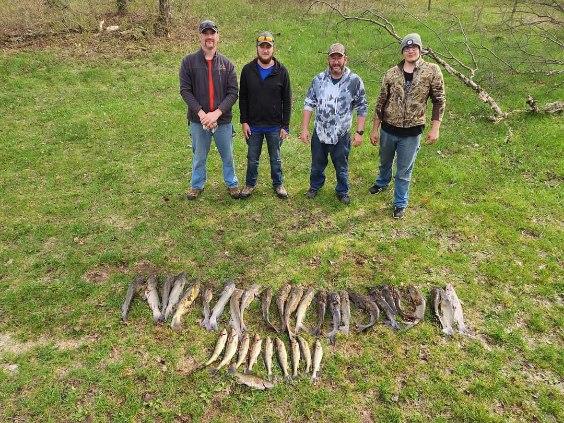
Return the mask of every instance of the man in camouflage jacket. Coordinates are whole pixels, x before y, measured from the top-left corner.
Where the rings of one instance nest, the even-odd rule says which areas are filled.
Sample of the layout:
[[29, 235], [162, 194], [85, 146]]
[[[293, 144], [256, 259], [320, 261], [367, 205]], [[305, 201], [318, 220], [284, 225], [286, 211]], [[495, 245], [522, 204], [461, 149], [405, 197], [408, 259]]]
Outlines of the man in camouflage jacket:
[[445, 107], [445, 97], [443, 76], [438, 65], [425, 62], [421, 57], [422, 43], [419, 35], [413, 32], [402, 39], [401, 46], [403, 60], [397, 65], [388, 70], [384, 76], [376, 107], [376, 111], [370, 136], [372, 145], [380, 145], [380, 161], [379, 174], [374, 185], [369, 190], [373, 194], [384, 191], [392, 179], [392, 164], [396, 155], [396, 169], [394, 189], [393, 217], [398, 219], [403, 218], [408, 202], [410, 180], [425, 123], [425, 113], [427, 101], [431, 97], [432, 105], [432, 124], [426, 140], [430, 143], [435, 143], [439, 136], [439, 130]]

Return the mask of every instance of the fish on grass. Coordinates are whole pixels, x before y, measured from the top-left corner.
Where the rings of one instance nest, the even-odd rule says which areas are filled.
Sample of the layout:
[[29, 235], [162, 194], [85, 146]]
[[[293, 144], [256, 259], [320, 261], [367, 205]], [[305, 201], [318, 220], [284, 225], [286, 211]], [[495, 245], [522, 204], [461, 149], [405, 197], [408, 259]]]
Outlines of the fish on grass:
[[234, 366], [232, 366], [233, 370], [237, 370], [241, 365], [247, 361], [248, 354], [250, 345], [250, 337], [248, 333], [245, 333], [242, 337], [242, 338], [239, 344], [238, 351], [238, 357], [237, 361]]
[[279, 363], [285, 379], [290, 381], [291, 377], [289, 373], [288, 358], [287, 351], [284, 342], [276, 336], [275, 340], [275, 344]]
[[146, 281], [146, 277], [142, 275], [136, 275], [133, 280], [128, 287], [125, 298], [121, 308], [121, 318], [124, 323], [128, 321], [127, 320], [128, 314], [133, 300], [135, 296], [140, 294], [144, 289], [144, 285]]
[[379, 309], [376, 303], [369, 298], [368, 296], [351, 291], [348, 296], [355, 306], [369, 314], [369, 322], [365, 324], [357, 324], [356, 327], [357, 331], [360, 332], [365, 331], [374, 326], [379, 318]]
[[272, 339], [268, 336], [265, 341], [264, 355], [264, 359], [265, 367], [267, 371], [267, 374], [268, 380], [272, 380], [273, 374], [273, 359], [274, 347]]
[[235, 355], [237, 351], [238, 341], [238, 332], [234, 329], [232, 329], [226, 344], [224, 356], [221, 362], [217, 365], [216, 370], [220, 369], [231, 362], [232, 359]]
[[304, 358], [306, 366], [305, 371], [306, 374], [310, 372], [311, 371], [312, 361], [312, 357], [308, 342], [302, 337], [297, 335], [297, 339], [301, 349], [301, 354]]
[[246, 374], [235, 372], [233, 374], [238, 384], [242, 384], [251, 388], [260, 390], [271, 389], [275, 386], [275, 383], [270, 381], [251, 374]]
[[298, 373], [300, 361], [301, 356], [299, 344], [295, 337], [290, 339], [291, 352], [292, 358], [292, 375], [295, 379], [298, 375]]
[[172, 315], [175, 310], [176, 305], [180, 299], [187, 283], [187, 277], [185, 272], [182, 272], [176, 277], [172, 288], [169, 297], [167, 306], [165, 311], [164, 318], [165, 322]]
[[277, 306], [280, 320], [280, 330], [284, 332], [286, 328], [284, 322], [284, 311], [287, 298], [290, 292], [292, 287], [290, 284], [285, 284], [279, 291], [276, 301]]
[[321, 343], [319, 339], [318, 338], [315, 342], [314, 348], [313, 359], [313, 369], [311, 379], [314, 383], [315, 382], [319, 379], [319, 376], [321, 368], [321, 363], [323, 355], [323, 351]]
[[405, 298], [408, 306], [402, 305], [401, 312], [402, 317], [407, 327], [411, 327], [423, 320], [426, 306], [426, 301], [419, 289], [412, 285], [408, 285], [407, 289], [405, 289], [402, 298]]
[[332, 316], [332, 325], [331, 332], [327, 333], [327, 337], [331, 345], [335, 345], [337, 332], [338, 333], [341, 320], [341, 315], [340, 298], [339, 294], [335, 292], [331, 292], [329, 295], [329, 306]]
[[240, 335], [242, 333], [241, 328], [240, 303], [241, 298], [244, 292], [243, 290], [236, 288], [233, 293], [230, 299], [230, 314], [231, 316], [229, 322], [230, 326]]
[[317, 326], [311, 331], [312, 335], [316, 336], [320, 336], [322, 335], [324, 319], [325, 318], [327, 302], [327, 293], [325, 289], [323, 289], [317, 292]]
[[213, 297], [213, 292], [211, 288], [212, 287], [207, 287], [204, 291], [204, 293], [202, 297], [203, 309], [203, 319], [200, 323], [201, 326], [205, 328], [209, 325], [210, 313], [210, 303]]
[[339, 327], [339, 331], [346, 335], [350, 333], [350, 319], [351, 315], [350, 304], [349, 296], [347, 291], [341, 291], [339, 295], [340, 295], [341, 309], [341, 323]]
[[158, 291], [158, 280], [156, 275], [154, 273], [148, 277], [146, 287], [144, 293], [144, 297], [152, 311], [153, 317], [153, 321], [156, 323], [161, 321], [162, 319], [161, 309]]
[[164, 317], [167, 306], [169, 301], [169, 297], [175, 280], [175, 276], [170, 274], [165, 276], [164, 282], [162, 287], [161, 296], [162, 300], [161, 309], [162, 320], [164, 321]]
[[295, 332], [296, 336], [301, 330], [307, 330], [303, 323], [306, 315], [307, 309], [311, 303], [315, 295], [315, 290], [312, 288], [308, 288], [301, 299], [296, 312], [296, 321]]
[[245, 373], [250, 373], [254, 365], [257, 361], [260, 355], [262, 347], [262, 341], [261, 337], [257, 334], [255, 334], [253, 340], [250, 350], [249, 355], [248, 363], [246, 368]]
[[261, 297], [261, 306], [262, 314], [263, 318], [266, 323], [268, 328], [278, 332], [278, 328], [277, 328], [271, 323], [269, 315], [270, 306], [272, 299], [273, 293], [272, 288], [268, 287], [262, 292]]
[[297, 308], [301, 299], [303, 295], [303, 288], [299, 286], [294, 286], [291, 290], [284, 308], [284, 326], [290, 337], [295, 336], [290, 326], [290, 320], [291, 316]]
[[180, 330], [182, 325], [182, 318], [192, 304], [198, 296], [200, 291], [200, 284], [196, 282], [192, 286], [188, 288], [183, 296], [178, 303], [177, 307], [172, 319], [171, 324], [171, 328], [174, 330]]
[[209, 320], [208, 324], [205, 328], [209, 331], [218, 329], [218, 320], [223, 311], [225, 306], [229, 300], [235, 289], [235, 282], [228, 282], [224, 288], [217, 302], [212, 310]]
[[260, 290], [260, 286], [254, 283], [249, 289], [245, 290], [241, 298], [240, 311], [240, 328], [242, 333], [246, 332], [247, 330], [246, 326], [244, 322], [244, 313], [247, 308], [251, 303], [258, 295]]
[[380, 291], [376, 288], [370, 291], [370, 298], [375, 302], [380, 310], [386, 315], [386, 320], [383, 322], [390, 327], [395, 330], [399, 330], [400, 328], [395, 318], [396, 315], [387, 302], [384, 298]]
[[217, 360], [223, 351], [227, 342], [228, 336], [228, 334], [227, 329], [224, 328], [220, 333], [220, 335], [217, 342], [212, 355], [208, 361], [204, 364], [204, 366], [208, 366], [212, 363]]

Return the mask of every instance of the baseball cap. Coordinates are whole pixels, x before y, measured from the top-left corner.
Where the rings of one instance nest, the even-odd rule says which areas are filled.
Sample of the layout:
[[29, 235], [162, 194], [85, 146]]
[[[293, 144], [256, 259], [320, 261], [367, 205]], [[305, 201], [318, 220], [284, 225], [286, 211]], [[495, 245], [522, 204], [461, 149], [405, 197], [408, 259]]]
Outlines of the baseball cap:
[[199, 32], [201, 33], [205, 31], [207, 29], [211, 29], [215, 32], [218, 32], [218, 30], [217, 26], [213, 21], [209, 20], [203, 20], [199, 25]]
[[402, 39], [400, 51], [404, 52], [403, 51], [404, 48], [413, 45], [417, 45], [421, 51], [422, 49], [422, 43], [420, 35], [416, 33], [412, 33], [407, 35]]
[[336, 54], [345, 55], [345, 46], [339, 43], [335, 43], [330, 46], [328, 51], [328, 55]]
[[275, 45], [274, 44], [274, 38], [272, 34], [272, 33], [265, 31], [260, 33], [257, 37], [256, 42], [257, 46], [264, 43], [268, 44], [271, 46]]

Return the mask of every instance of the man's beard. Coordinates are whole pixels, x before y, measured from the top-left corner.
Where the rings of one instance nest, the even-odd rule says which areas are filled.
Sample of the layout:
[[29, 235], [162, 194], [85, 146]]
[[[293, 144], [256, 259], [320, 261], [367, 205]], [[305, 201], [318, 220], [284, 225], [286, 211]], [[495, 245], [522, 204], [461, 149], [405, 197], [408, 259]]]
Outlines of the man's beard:
[[272, 59], [272, 56], [270, 56], [266, 59], [265, 59], [260, 56], [258, 56], [258, 59], [261, 63], [266, 65], [270, 63]]

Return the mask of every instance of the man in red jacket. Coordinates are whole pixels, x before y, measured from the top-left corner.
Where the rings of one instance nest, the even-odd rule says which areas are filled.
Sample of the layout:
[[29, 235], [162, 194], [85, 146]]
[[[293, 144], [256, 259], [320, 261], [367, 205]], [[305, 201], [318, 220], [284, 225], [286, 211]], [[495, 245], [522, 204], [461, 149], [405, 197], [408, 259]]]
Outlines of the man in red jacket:
[[239, 102], [242, 131], [248, 145], [246, 184], [240, 194], [243, 199], [249, 197], [255, 188], [257, 181], [259, 160], [264, 139], [266, 139], [270, 160], [271, 175], [273, 188], [279, 198], [287, 198], [288, 194], [283, 185], [283, 178], [280, 154], [281, 143], [288, 135], [291, 110], [291, 92], [289, 75], [286, 69], [274, 56], [274, 38], [270, 32], [263, 32], [256, 38], [256, 45], [257, 57], [244, 66], [241, 74]]
[[238, 86], [234, 65], [224, 56], [217, 52], [219, 37], [218, 29], [214, 22], [205, 19], [199, 26], [199, 36], [201, 47], [198, 51], [185, 57], [182, 62], [179, 74], [181, 95], [188, 106], [188, 117], [192, 142], [193, 157], [192, 166], [191, 187], [186, 196], [189, 200], [196, 199], [203, 190], [206, 179], [206, 163], [213, 136], [223, 163], [223, 175], [230, 197], [239, 198], [238, 180], [235, 174], [232, 139], [233, 129], [231, 122], [232, 116], [231, 109], [237, 99]]

